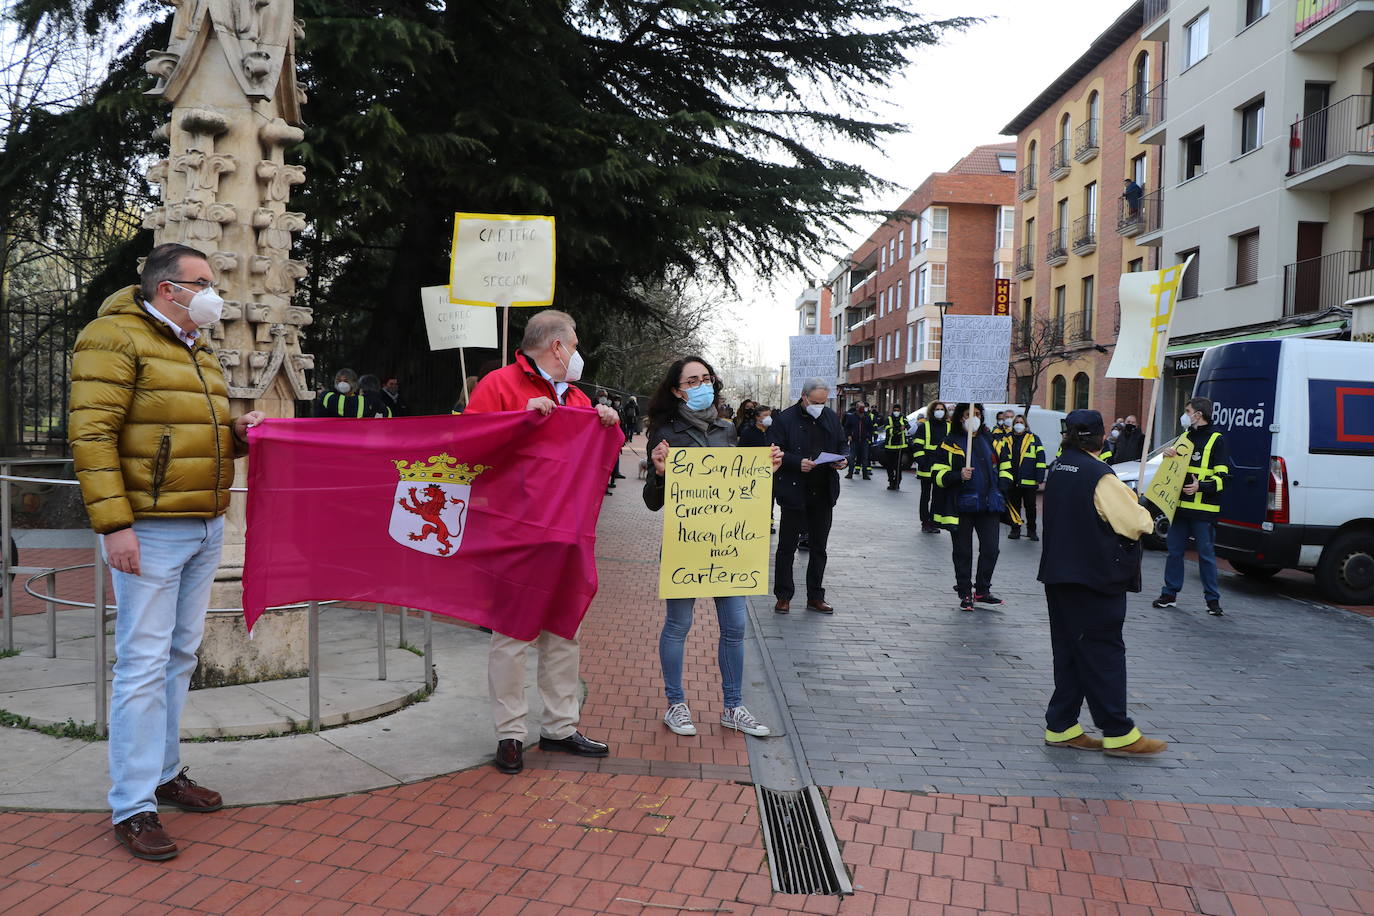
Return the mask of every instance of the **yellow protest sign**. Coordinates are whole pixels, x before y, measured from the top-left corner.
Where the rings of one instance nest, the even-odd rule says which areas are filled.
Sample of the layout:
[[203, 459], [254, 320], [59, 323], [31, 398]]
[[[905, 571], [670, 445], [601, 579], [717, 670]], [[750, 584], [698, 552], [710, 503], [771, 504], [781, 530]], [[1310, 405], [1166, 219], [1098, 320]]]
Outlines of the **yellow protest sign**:
[[552, 304], [554, 297], [555, 259], [555, 222], [553, 217], [470, 213], [458, 212], [455, 217], [451, 255], [449, 299], [451, 303], [476, 306], [538, 307]]
[[770, 448], [722, 448], [679, 448], [671, 450], [666, 461], [663, 542], [659, 590], [660, 598], [685, 598], [767, 594], [773, 473]]
[[1160, 465], [1143, 494], [1172, 521], [1181, 497], [1181, 492], [1189, 472], [1188, 470], [1193, 447], [1185, 435], [1171, 446], [1178, 452], [1175, 457], [1164, 457]]

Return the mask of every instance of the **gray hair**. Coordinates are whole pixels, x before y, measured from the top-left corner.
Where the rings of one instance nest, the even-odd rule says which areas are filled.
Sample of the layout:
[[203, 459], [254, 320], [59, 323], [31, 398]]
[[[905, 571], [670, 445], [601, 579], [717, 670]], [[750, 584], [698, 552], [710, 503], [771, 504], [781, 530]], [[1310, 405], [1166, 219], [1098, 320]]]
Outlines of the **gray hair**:
[[359, 377], [355, 370], [348, 368], [341, 368], [334, 374], [333, 379], [335, 383], [341, 378], [348, 382], [353, 390], [357, 390], [359, 386]]
[[819, 388], [829, 391], [831, 386], [829, 382], [819, 377], [809, 377], [803, 383], [801, 389], [802, 396], [807, 396], [814, 390]]
[[206, 260], [205, 254], [191, 247], [175, 243], [164, 243], [154, 247], [145, 258], [140, 275], [140, 295], [149, 302], [155, 297], [157, 288], [161, 282], [177, 279], [180, 271], [180, 261], [187, 256]]
[[527, 353], [540, 352], [549, 347], [554, 339], [576, 330], [574, 318], [565, 312], [553, 309], [546, 309], [532, 316], [527, 323], [519, 349]]

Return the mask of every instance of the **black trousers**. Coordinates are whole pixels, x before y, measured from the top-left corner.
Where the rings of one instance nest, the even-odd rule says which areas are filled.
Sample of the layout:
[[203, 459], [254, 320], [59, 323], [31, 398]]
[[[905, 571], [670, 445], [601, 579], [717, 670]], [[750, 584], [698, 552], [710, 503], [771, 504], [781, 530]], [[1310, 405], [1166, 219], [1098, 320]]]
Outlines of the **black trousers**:
[[933, 518], [931, 510], [932, 496], [934, 489], [933, 477], [927, 476], [920, 477], [919, 516], [920, 520], [923, 525], [933, 524]]
[[809, 550], [806, 578], [807, 600], [824, 600], [825, 593], [823, 581], [827, 560], [826, 550], [833, 516], [833, 509], [827, 493], [821, 496], [809, 495], [805, 509], [781, 508], [777, 548], [775, 557], [774, 590], [775, 597], [780, 600], [791, 600], [795, 593], [793, 566], [799, 536], [804, 530], [807, 534]]
[[1076, 584], [1046, 584], [1046, 591], [1051, 637], [1055, 689], [1046, 710], [1046, 726], [1052, 732], [1064, 732], [1076, 725], [1085, 698], [1094, 723], [1105, 737], [1120, 737], [1129, 734], [1135, 726], [1127, 711], [1127, 681], [1125, 647], [1122, 633], [1126, 611], [1126, 593], [1106, 594]]
[[884, 465], [887, 472], [889, 485], [900, 487], [902, 474], [901, 469], [901, 457], [903, 449], [890, 449], [884, 448]]
[[[956, 590], [961, 598], [974, 594], [987, 594], [990, 590], [990, 585], [1000, 550], [999, 535], [1000, 513], [985, 512], [961, 514], [957, 529], [953, 532], [953, 562], [956, 580]], [[978, 538], [977, 578], [973, 578], [973, 538], [976, 530]]]
[[1038, 486], [1022, 486], [1018, 485], [1009, 493], [1009, 498], [1012, 505], [1020, 514], [1023, 522], [1031, 533], [1037, 532], [1037, 513], [1038, 509], [1037, 500]]

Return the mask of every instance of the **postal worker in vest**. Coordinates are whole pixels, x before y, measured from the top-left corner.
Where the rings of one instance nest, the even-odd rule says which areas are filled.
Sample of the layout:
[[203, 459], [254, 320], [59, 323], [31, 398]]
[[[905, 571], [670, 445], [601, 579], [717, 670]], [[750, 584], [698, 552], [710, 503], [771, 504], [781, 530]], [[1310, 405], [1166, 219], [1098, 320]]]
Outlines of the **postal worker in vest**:
[[884, 426], [884, 463], [888, 478], [888, 490], [900, 490], [902, 467], [902, 456], [909, 446], [909, 429], [900, 404], [893, 404]]
[[[1097, 410], [1075, 410], [1066, 417], [1062, 453], [1046, 480], [1043, 516], [1045, 537], [1038, 577], [1045, 587], [1050, 625], [1055, 689], [1047, 707], [1045, 741], [1050, 746], [1105, 753], [1112, 756], [1131, 757], [1158, 753], [1168, 746], [1161, 740], [1143, 737], [1128, 714], [1125, 647], [1122, 635], [1128, 591], [1140, 592], [1140, 537], [1152, 529], [1152, 516], [1100, 458], [1105, 436], [1103, 419]], [[1084, 699], [1102, 738], [1086, 735], [1078, 721]]]
[[[1190, 538], [1195, 542], [1199, 568], [1208, 614], [1222, 617], [1215, 550], [1215, 533], [1220, 511], [1220, 500], [1229, 472], [1229, 459], [1223, 435], [1210, 427], [1214, 403], [1206, 397], [1196, 397], [1189, 400], [1180, 419], [1192, 448], [1188, 475], [1167, 536], [1168, 556], [1162, 593], [1153, 603], [1154, 608], [1173, 608], [1184, 583], [1184, 557]], [[1169, 458], [1178, 453], [1171, 447], [1163, 452]]]

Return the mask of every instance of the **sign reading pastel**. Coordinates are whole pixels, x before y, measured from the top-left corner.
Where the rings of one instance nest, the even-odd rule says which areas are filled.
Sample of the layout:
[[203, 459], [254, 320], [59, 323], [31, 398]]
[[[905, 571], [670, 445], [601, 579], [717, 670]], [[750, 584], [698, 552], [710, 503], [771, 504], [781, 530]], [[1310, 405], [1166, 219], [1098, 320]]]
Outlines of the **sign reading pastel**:
[[449, 299], [450, 303], [474, 306], [540, 307], [552, 304], [554, 297], [555, 259], [555, 223], [553, 217], [468, 213], [456, 213], [451, 256]]
[[428, 339], [431, 350], [438, 350], [468, 347], [496, 348], [498, 344], [496, 313], [492, 308], [453, 304], [450, 300], [450, 288], [444, 285], [420, 289]]
[[663, 536], [659, 588], [659, 598], [687, 598], [767, 594], [773, 473], [770, 448], [731, 447], [727, 448], [672, 448], [666, 462]]

